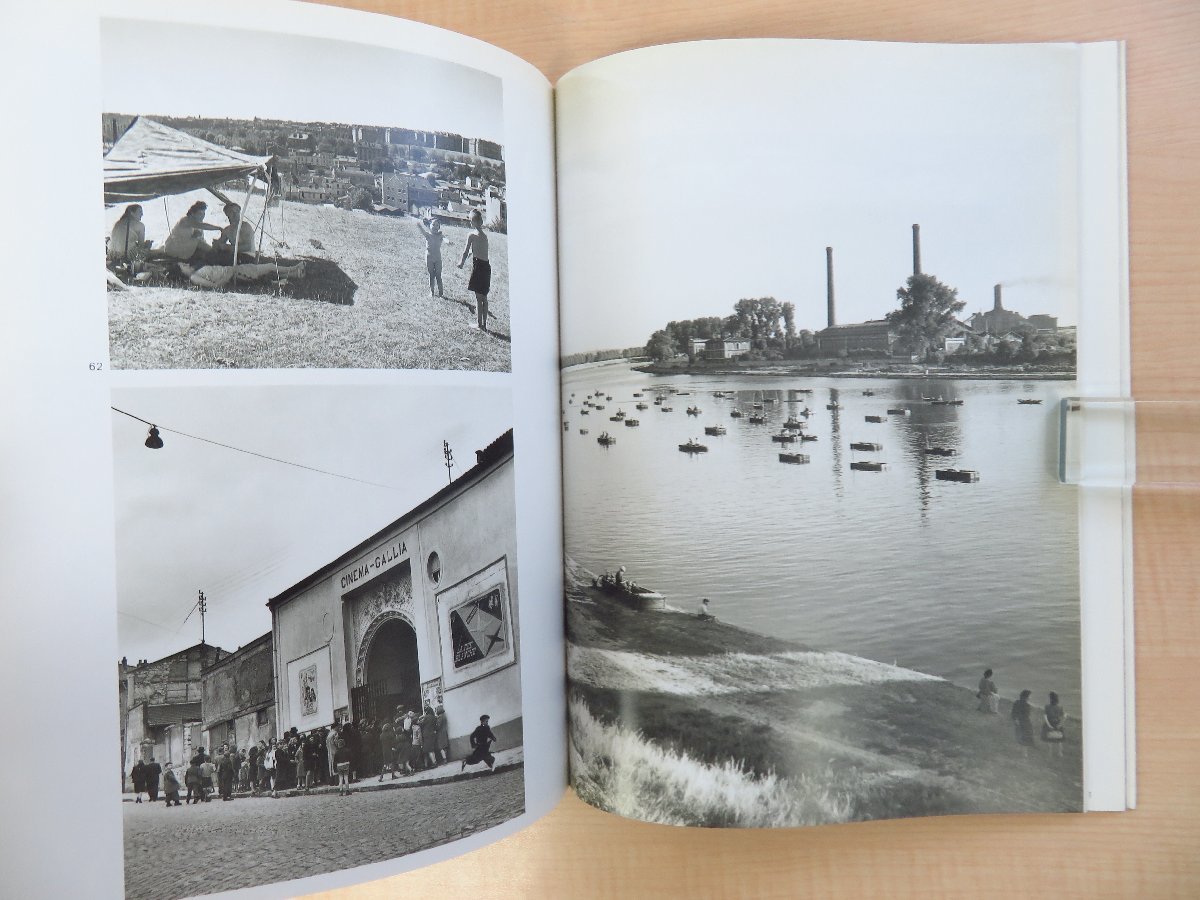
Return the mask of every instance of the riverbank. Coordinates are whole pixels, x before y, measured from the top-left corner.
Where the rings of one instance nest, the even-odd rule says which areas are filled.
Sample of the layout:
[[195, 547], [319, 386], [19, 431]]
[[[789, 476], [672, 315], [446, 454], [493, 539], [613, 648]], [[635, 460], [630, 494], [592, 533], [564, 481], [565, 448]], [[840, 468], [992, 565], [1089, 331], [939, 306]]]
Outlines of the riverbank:
[[572, 777], [578, 794], [590, 803], [613, 812], [664, 823], [709, 826], [791, 826], [909, 816], [966, 813], [1078, 811], [1082, 804], [1080, 723], [1068, 721], [1063, 759], [1050, 758], [1041, 741], [1025, 755], [1015, 740], [1006, 701], [998, 717], [978, 712], [973, 691], [925, 674], [840, 653], [820, 651], [679, 611], [632, 611], [590, 587], [568, 585], [568, 614]]
[[682, 375], [708, 377], [739, 376], [842, 378], [851, 379], [878, 378], [924, 380], [942, 378], [979, 380], [1075, 381], [1076, 375], [1074, 371], [1039, 369], [1026, 366], [970, 368], [906, 365], [884, 365], [846, 369], [833, 364], [807, 363], [781, 364], [777, 362], [754, 362], [742, 364], [722, 365], [695, 365], [663, 363], [649, 363], [631, 366], [633, 371], [651, 375], [670, 376]]

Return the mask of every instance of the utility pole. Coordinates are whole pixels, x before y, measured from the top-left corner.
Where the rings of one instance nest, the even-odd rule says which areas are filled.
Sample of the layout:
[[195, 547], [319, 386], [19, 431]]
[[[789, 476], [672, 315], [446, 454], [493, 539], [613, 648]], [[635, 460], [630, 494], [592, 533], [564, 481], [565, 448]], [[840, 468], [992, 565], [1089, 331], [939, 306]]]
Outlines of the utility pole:
[[199, 596], [197, 605], [200, 613], [202, 626], [202, 635], [201, 644], [205, 643], [205, 631], [206, 599], [203, 591], [201, 590], [197, 592]]
[[453, 454], [448, 442], [444, 440], [443, 443], [443, 454], [445, 458], [445, 465], [447, 469], [448, 477], [448, 483], [452, 483], [452, 478], [451, 469], [453, 465]]

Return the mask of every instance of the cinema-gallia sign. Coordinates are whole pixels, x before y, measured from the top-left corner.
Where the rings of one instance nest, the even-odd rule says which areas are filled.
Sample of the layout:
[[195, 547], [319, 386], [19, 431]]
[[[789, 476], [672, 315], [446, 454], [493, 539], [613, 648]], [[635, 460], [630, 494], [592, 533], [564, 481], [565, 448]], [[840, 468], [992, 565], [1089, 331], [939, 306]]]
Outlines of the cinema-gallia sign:
[[409, 557], [405, 539], [401, 537], [387, 543], [370, 556], [364, 557], [340, 574], [340, 589], [344, 591], [363, 581], [368, 580], [388, 570]]

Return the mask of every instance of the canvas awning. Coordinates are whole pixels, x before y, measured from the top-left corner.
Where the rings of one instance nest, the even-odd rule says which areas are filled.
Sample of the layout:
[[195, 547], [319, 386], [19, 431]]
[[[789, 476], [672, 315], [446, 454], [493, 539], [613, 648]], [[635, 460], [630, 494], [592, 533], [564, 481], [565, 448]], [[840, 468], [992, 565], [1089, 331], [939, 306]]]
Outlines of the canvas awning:
[[137, 202], [214, 186], [231, 179], [254, 174], [265, 180], [267, 167], [273, 158], [253, 156], [219, 146], [144, 117], [139, 117], [104, 156], [104, 199], [106, 204]]

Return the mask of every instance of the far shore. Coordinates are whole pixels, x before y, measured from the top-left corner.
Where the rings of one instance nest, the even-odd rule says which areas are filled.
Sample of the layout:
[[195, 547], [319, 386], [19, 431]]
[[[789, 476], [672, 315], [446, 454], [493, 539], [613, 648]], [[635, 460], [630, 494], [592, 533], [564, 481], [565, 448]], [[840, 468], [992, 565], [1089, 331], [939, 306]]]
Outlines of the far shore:
[[780, 365], [774, 362], [755, 365], [724, 367], [719, 366], [681, 367], [651, 363], [631, 366], [633, 370], [641, 373], [662, 376], [688, 375], [695, 376], [814, 377], [856, 379], [876, 378], [926, 380], [935, 379], [984, 380], [1076, 381], [1076, 373], [1072, 371], [1000, 369], [961, 369], [931, 366], [927, 367], [915, 366], [848, 369], [824, 368], [814, 365]]
[[[1014, 736], [1010, 701], [1002, 700], [999, 717], [980, 712], [974, 691], [928, 675], [835, 652], [819, 651], [681, 611], [635, 611], [589, 585], [568, 584], [568, 633], [570, 642], [573, 779], [582, 798], [610, 811], [661, 822], [697, 825], [791, 825], [958, 813], [1079, 811], [1082, 804], [1080, 721], [1069, 717], [1063, 758], [1052, 758], [1039, 736], [1043, 697], [1034, 697], [1035, 745], [1023, 753]], [[698, 782], [714, 782], [704, 802], [697, 801]]]

